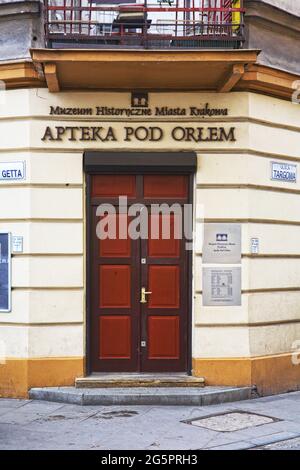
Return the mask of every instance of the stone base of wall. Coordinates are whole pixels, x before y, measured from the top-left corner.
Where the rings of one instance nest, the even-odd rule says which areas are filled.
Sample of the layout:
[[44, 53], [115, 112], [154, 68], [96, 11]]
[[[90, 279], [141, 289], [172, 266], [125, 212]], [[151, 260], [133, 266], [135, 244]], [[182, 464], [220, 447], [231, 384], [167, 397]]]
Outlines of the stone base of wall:
[[4, 364], [0, 364], [0, 397], [23, 398], [28, 397], [28, 390], [33, 387], [54, 386], [70, 386], [74, 385], [75, 379], [84, 375], [84, 358], [39, 358], [37, 359], [9, 359]]
[[[300, 390], [300, 365], [293, 364], [292, 354], [279, 355], [251, 358], [193, 358], [193, 375], [204, 377], [207, 385], [220, 386], [256, 386], [259, 395], [269, 395], [291, 391]], [[39, 358], [37, 359], [10, 359], [0, 366], [0, 397], [23, 398], [28, 397], [28, 390], [33, 387], [60, 386], [73, 386], [76, 378], [85, 376], [85, 358]]]
[[257, 390], [260, 395], [269, 395], [291, 391], [300, 390], [300, 365], [293, 364], [293, 357], [291, 353], [279, 355], [250, 358], [202, 358], [197, 358], [193, 359], [193, 375], [204, 377], [206, 385], [249, 386], [256, 386]]

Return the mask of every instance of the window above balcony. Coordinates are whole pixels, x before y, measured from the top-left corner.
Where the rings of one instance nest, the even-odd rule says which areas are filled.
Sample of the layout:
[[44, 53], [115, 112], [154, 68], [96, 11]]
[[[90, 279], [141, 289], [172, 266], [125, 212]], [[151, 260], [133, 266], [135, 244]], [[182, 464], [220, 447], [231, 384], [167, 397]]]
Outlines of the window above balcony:
[[242, 47], [244, 40], [244, 13], [242, 0], [138, 0], [130, 3], [124, 0], [44, 0], [45, 30], [47, 46], [53, 48], [136, 49], [238, 49]]

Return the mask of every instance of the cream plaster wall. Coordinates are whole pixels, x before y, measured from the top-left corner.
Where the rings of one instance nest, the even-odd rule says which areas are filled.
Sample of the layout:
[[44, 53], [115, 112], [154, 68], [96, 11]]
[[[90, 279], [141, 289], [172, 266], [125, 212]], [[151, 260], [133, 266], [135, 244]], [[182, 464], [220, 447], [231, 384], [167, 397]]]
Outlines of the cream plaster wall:
[[[300, 159], [300, 107], [285, 101], [260, 95], [245, 93], [220, 94], [188, 93], [150, 93], [150, 106], [190, 107], [195, 106], [228, 107], [229, 115], [222, 118], [168, 117], [134, 118], [113, 118], [97, 116], [49, 116], [49, 106], [74, 107], [107, 106], [130, 107], [130, 98], [128, 93], [68, 93], [51, 94], [45, 89], [7, 91], [5, 104], [0, 104], [0, 162], [25, 160], [27, 177], [23, 182], [0, 182], [0, 230], [7, 230], [24, 237], [24, 253], [13, 257], [13, 274], [12, 313], [0, 313], [0, 339], [6, 343], [8, 357], [72, 357], [84, 355], [85, 321], [85, 271], [84, 246], [85, 228], [82, 156], [84, 149], [113, 150], [195, 150], [198, 156], [198, 170], [196, 178], [195, 201], [206, 219], [216, 221], [239, 221], [242, 225], [242, 307], [202, 307], [201, 246], [196, 249], [194, 263], [194, 306], [193, 357], [237, 357], [275, 354], [291, 351], [293, 341], [300, 338], [300, 203], [300, 176], [297, 183], [273, 182], [270, 178], [271, 161], [290, 161], [298, 163]], [[71, 142], [65, 139], [60, 142], [41, 142], [46, 126], [56, 127], [66, 125], [114, 126], [119, 142]], [[237, 142], [175, 142], [167, 136], [175, 125], [186, 126], [220, 126], [236, 128]], [[165, 132], [166, 136], [162, 142], [123, 142], [123, 128], [127, 125], [159, 125]], [[260, 257], [250, 257], [250, 237], [260, 238]]]

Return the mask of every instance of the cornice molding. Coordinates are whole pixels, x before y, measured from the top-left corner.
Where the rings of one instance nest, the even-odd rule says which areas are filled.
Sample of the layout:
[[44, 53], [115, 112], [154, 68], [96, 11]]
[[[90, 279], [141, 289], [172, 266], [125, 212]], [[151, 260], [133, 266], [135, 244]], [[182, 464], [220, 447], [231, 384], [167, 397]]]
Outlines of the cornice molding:
[[[270, 67], [253, 63], [249, 65], [242, 66], [234, 65], [229, 67], [230, 73], [224, 77], [223, 81], [217, 84], [216, 92], [245, 91], [259, 93], [287, 100], [291, 100], [292, 96], [297, 86], [296, 82], [300, 80], [300, 76]], [[41, 87], [47, 87], [47, 82], [44, 71], [49, 74], [51, 71], [49, 85], [54, 86], [56, 93], [65, 89], [60, 87], [60, 78], [57, 74], [57, 63], [54, 57], [47, 54], [47, 59], [44, 63], [41, 56], [41, 50], [39, 50], [39, 60], [31, 61], [0, 62], [0, 80], [4, 81], [7, 89], [11, 89]], [[178, 60], [175, 66], [181, 69], [184, 63]], [[69, 59], [72, 60], [72, 54], [69, 50]], [[73, 53], [79, 54], [78, 50]], [[206, 91], [212, 92], [211, 88]]]
[[17, 61], [15, 62], [0, 62], [0, 80], [4, 82], [7, 89], [27, 88], [38, 87], [46, 87], [46, 81], [45, 81], [41, 67], [35, 66], [32, 61]]

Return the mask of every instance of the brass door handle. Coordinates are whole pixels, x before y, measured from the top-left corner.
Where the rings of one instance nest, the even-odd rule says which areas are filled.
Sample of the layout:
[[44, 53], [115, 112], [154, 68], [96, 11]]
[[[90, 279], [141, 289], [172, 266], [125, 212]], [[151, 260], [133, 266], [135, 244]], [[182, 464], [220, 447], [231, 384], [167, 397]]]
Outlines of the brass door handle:
[[142, 287], [141, 290], [141, 296], [140, 303], [147, 303], [147, 300], [146, 295], [152, 294], [152, 292], [148, 291], [147, 292], [145, 287]]

